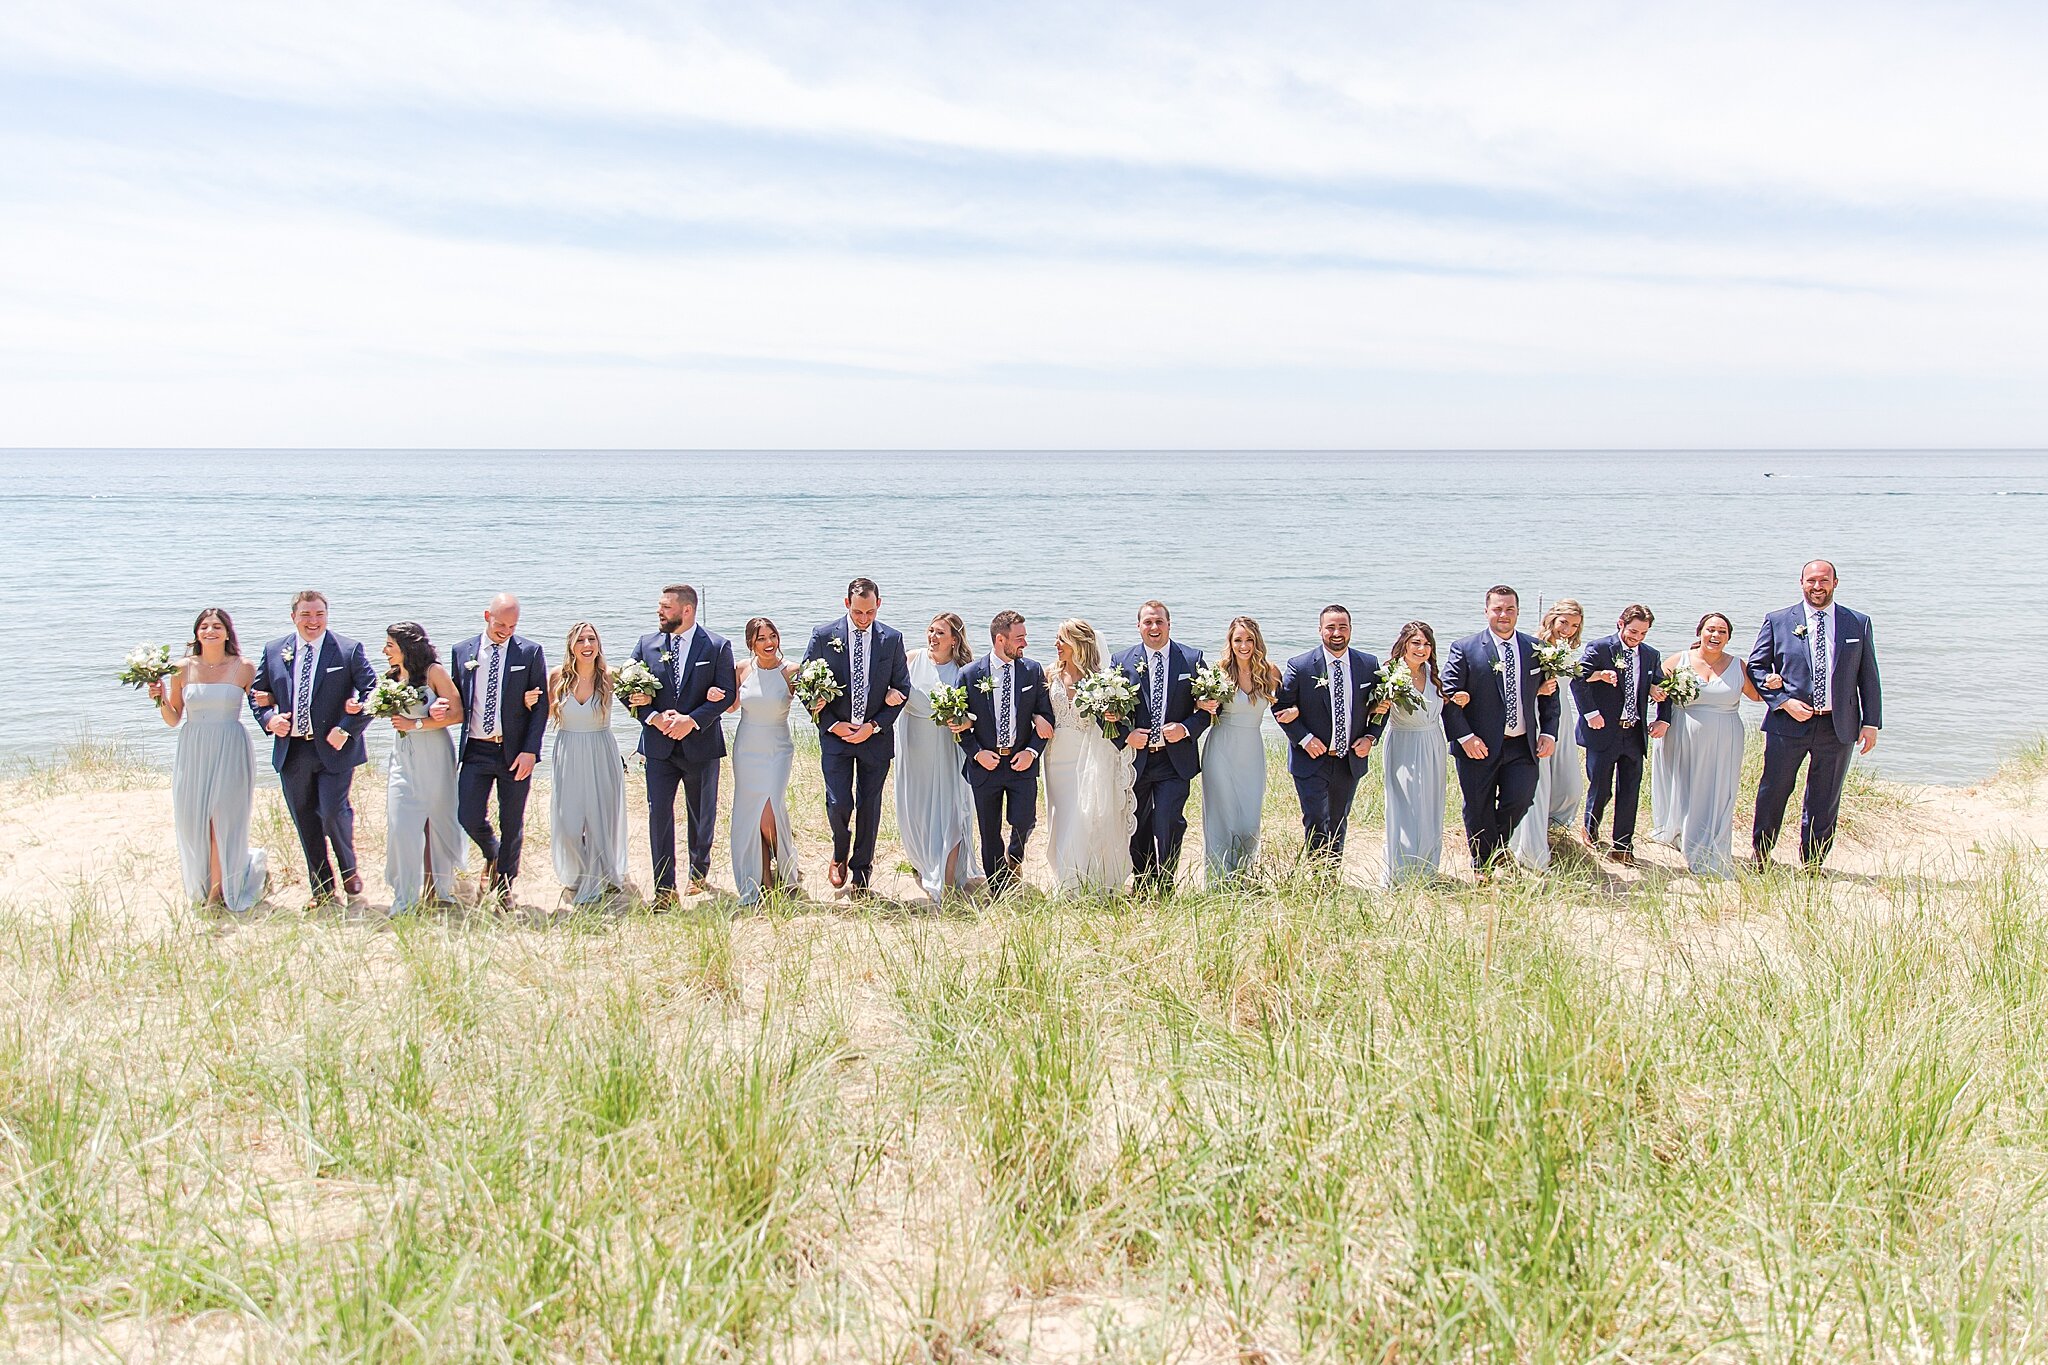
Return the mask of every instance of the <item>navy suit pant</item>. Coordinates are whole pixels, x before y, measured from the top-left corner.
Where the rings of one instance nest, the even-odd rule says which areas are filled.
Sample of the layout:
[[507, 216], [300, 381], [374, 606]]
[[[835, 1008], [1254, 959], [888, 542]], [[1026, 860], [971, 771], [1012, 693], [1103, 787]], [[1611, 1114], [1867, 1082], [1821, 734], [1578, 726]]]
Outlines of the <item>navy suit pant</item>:
[[708, 877], [717, 816], [720, 759], [716, 758], [694, 762], [684, 759], [679, 751], [668, 758], [645, 758], [650, 846], [656, 892], [672, 891], [677, 887], [676, 864], [675, 807], [678, 788], [684, 793], [690, 878], [694, 881]]
[[325, 740], [296, 738], [289, 742], [280, 775], [285, 801], [303, 847], [312, 892], [316, 895], [331, 895], [338, 879], [345, 881], [357, 875], [357, 861], [354, 842], [354, 815], [350, 794], [354, 771], [352, 766], [334, 772], [323, 767], [314, 746]]
[[1141, 886], [1151, 882], [1157, 890], [1172, 886], [1187, 825], [1184, 813], [1191, 789], [1191, 780], [1181, 776], [1164, 750], [1148, 750], [1138, 756], [1134, 787], [1137, 805], [1137, 826], [1131, 842], [1131, 857], [1136, 880]]
[[[1021, 865], [1027, 843], [1037, 821], [1038, 778], [1036, 761], [1025, 773], [1010, 771], [1007, 758], [993, 771], [971, 785], [979, 829], [982, 866], [992, 891], [999, 893], [1013, 882]], [[1005, 804], [1011, 829], [1006, 842], [1002, 831]]]
[[1854, 746], [1838, 740], [1829, 717], [1809, 725], [1805, 735], [1784, 735], [1766, 732], [1763, 770], [1756, 797], [1753, 831], [1753, 851], [1758, 859], [1767, 858], [1780, 834], [1786, 810], [1803, 762], [1808, 764], [1800, 827], [1801, 860], [1816, 867], [1824, 861], [1835, 837], [1843, 786]]
[[[507, 755], [502, 742], [470, 739], [464, 746], [458, 776], [458, 822], [485, 858], [495, 865], [498, 886], [508, 886], [518, 876], [524, 837], [524, 814], [532, 783], [513, 779], [509, 762], [518, 755]], [[488, 814], [491, 793], [497, 793], [501, 833], [494, 831]]]
[[1311, 857], [1334, 856], [1340, 863], [1344, 853], [1349, 816], [1360, 777], [1354, 773], [1348, 755], [1326, 753], [1306, 776], [1296, 773], [1293, 778], [1302, 812], [1306, 853]]
[[860, 745], [839, 745], [822, 753], [828, 819], [833, 835], [833, 862], [848, 865], [852, 886], [867, 887], [870, 883], [882, 807], [883, 790], [892, 756], [871, 738]]
[[1602, 819], [1611, 797], [1614, 806], [1612, 827], [1614, 848], [1631, 851], [1638, 813], [1645, 756], [1631, 747], [1601, 750], [1589, 747], [1584, 751], [1588, 786], [1583, 815], [1584, 831], [1589, 840], [1597, 842]]
[[1506, 849], [1512, 835], [1532, 803], [1540, 774], [1538, 763], [1521, 740], [1506, 740], [1484, 759], [1470, 759], [1460, 750], [1454, 755], [1462, 797], [1462, 815], [1474, 868], [1483, 869]]

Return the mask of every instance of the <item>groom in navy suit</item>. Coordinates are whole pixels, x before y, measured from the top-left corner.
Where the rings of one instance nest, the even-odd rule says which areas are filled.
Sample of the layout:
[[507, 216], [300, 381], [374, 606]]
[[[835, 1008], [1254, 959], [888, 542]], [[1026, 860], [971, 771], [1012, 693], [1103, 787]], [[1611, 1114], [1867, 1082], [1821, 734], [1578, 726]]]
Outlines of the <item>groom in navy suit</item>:
[[[1042, 666], [1022, 655], [1028, 641], [1024, 617], [1013, 611], [1002, 611], [991, 622], [992, 654], [969, 665], [960, 675], [959, 686], [965, 687], [972, 724], [961, 736], [963, 771], [973, 793], [979, 828], [984, 872], [992, 893], [1000, 895], [1015, 881], [1037, 816], [1038, 760], [1046, 744], [1037, 722], [1042, 719], [1049, 730], [1055, 715]], [[1003, 808], [1007, 800], [1011, 832], [1006, 846], [1002, 832]]]
[[1764, 766], [1755, 803], [1753, 850], [1755, 866], [1762, 867], [1778, 837], [1801, 764], [1808, 764], [1800, 830], [1801, 862], [1816, 870], [1825, 860], [1834, 837], [1851, 748], [1867, 754], [1874, 748], [1881, 725], [1881, 697], [1871, 618], [1834, 602], [1839, 577], [1830, 561], [1813, 560], [1802, 567], [1802, 602], [1766, 616], [1747, 662], [1749, 677], [1768, 707], [1762, 727], [1765, 738]]
[[1171, 888], [1186, 827], [1184, 808], [1200, 766], [1198, 740], [1212, 718], [1194, 704], [1192, 681], [1204, 658], [1200, 652], [1175, 643], [1170, 636], [1170, 615], [1164, 604], [1154, 599], [1141, 607], [1137, 621], [1142, 642], [1117, 655], [1112, 663], [1135, 685], [1139, 696], [1137, 714], [1118, 723], [1119, 740], [1136, 753], [1137, 828], [1130, 845], [1136, 886], [1161, 892]]
[[1341, 867], [1350, 812], [1357, 785], [1369, 769], [1369, 755], [1384, 727], [1384, 718], [1373, 716], [1372, 694], [1379, 668], [1377, 657], [1350, 647], [1351, 618], [1347, 608], [1334, 604], [1323, 608], [1318, 625], [1323, 646], [1289, 659], [1273, 705], [1274, 712], [1297, 710], [1295, 718], [1281, 725], [1289, 741], [1288, 762], [1302, 810], [1306, 853], [1312, 857], [1332, 856]]
[[[463, 705], [457, 819], [483, 856], [482, 894], [508, 899], [520, 869], [525, 811], [547, 721], [547, 671], [542, 646], [515, 634], [521, 609], [517, 597], [505, 592], [494, 597], [484, 613], [484, 631], [454, 646], [449, 665]], [[493, 831], [489, 815], [489, 800], [496, 791], [502, 834]]]
[[351, 897], [363, 891], [354, 844], [354, 815], [350, 795], [354, 769], [367, 761], [363, 733], [370, 719], [360, 702], [375, 687], [376, 675], [361, 644], [327, 630], [328, 602], [322, 593], [310, 590], [297, 593], [291, 610], [294, 632], [266, 644], [250, 690], [250, 707], [259, 726], [273, 735], [273, 766], [280, 775], [285, 801], [302, 844], [314, 903], [333, 900], [338, 864], [341, 889]]
[[1453, 644], [1441, 675], [1446, 698], [1442, 721], [1450, 740], [1463, 800], [1463, 819], [1475, 872], [1487, 877], [1532, 802], [1539, 775], [1538, 760], [1553, 752], [1560, 708], [1554, 683], [1546, 682], [1535, 660], [1535, 640], [1515, 628], [1519, 612], [1518, 593], [1507, 585], [1495, 585], [1486, 596], [1487, 629]]
[[1621, 612], [1616, 632], [1587, 644], [1580, 658], [1581, 673], [1569, 683], [1579, 715], [1574, 735], [1584, 750], [1588, 785], [1580, 841], [1590, 851], [1600, 851], [1599, 828], [1608, 801], [1614, 802], [1612, 857], [1625, 865], [1633, 862], [1633, 837], [1640, 803], [1640, 788], [1649, 739], [1665, 735], [1672, 710], [1659, 685], [1664, 675], [1660, 652], [1643, 642], [1655, 619], [1649, 607], [1633, 603]]
[[840, 695], [814, 712], [819, 729], [828, 818], [833, 832], [833, 854], [827, 877], [834, 889], [846, 886], [850, 876], [855, 893], [864, 895], [870, 883], [884, 786], [893, 754], [893, 726], [908, 697], [910, 681], [901, 633], [876, 620], [881, 600], [878, 586], [870, 579], [858, 576], [848, 584], [845, 616], [814, 628], [803, 662], [824, 659], [840, 684]]
[[650, 845], [655, 891], [652, 907], [659, 913], [677, 904], [675, 806], [678, 787], [685, 796], [690, 894], [706, 892], [717, 816], [719, 765], [727, 750], [721, 718], [738, 687], [731, 643], [696, 623], [699, 595], [693, 585], [673, 584], [663, 588], [657, 606], [658, 631], [641, 637], [631, 657], [646, 665], [659, 681], [657, 693], [630, 695], [627, 704], [643, 725], [638, 750], [644, 759]]

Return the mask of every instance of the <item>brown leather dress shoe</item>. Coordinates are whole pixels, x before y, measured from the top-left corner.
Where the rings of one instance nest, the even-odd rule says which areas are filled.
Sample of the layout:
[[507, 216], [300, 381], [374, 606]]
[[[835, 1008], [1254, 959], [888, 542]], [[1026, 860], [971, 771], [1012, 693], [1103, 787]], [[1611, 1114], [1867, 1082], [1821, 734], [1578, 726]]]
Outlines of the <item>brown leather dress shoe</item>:
[[351, 897], [362, 895], [364, 890], [364, 882], [359, 874], [352, 874], [343, 881], [343, 889]]
[[835, 889], [844, 887], [848, 879], [849, 871], [847, 863], [833, 862], [828, 865], [828, 881]]

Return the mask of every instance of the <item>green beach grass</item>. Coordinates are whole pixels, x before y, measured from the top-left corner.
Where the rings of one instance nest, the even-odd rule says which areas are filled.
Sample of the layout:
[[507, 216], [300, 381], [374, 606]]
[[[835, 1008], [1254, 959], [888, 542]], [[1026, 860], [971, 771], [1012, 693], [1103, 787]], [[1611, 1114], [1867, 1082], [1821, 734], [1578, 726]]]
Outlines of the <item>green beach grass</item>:
[[[1774, 870], [1709, 892], [1662, 872], [1631, 883], [1562, 853], [1548, 877], [1381, 892], [1297, 873], [1279, 856], [1299, 844], [1285, 780], [1272, 784], [1266, 877], [1164, 901], [1012, 899], [939, 911], [778, 901], [744, 914], [727, 897], [680, 913], [267, 917], [236, 924], [178, 907], [170, 852], [122, 855], [0, 908], [0, 1265], [10, 1357], [351, 1360], [1957, 1361], [2045, 1356], [2043, 1215], [2048, 1176], [2048, 930], [2038, 849], [1995, 839], [1966, 862], [1914, 857], [1910, 798], [1860, 777], [1851, 809], [1883, 867], [1817, 879]], [[94, 748], [8, 784], [0, 816], [18, 822], [94, 796], [163, 806], [162, 776]], [[797, 764], [806, 852], [823, 826], [814, 766]], [[2040, 779], [2038, 754], [2001, 779], [2014, 801]], [[275, 861], [295, 858], [274, 812], [258, 825]], [[1376, 839], [1377, 781], [1362, 789], [1360, 839]], [[374, 831], [377, 781], [358, 783]], [[548, 881], [544, 841], [527, 880]]]

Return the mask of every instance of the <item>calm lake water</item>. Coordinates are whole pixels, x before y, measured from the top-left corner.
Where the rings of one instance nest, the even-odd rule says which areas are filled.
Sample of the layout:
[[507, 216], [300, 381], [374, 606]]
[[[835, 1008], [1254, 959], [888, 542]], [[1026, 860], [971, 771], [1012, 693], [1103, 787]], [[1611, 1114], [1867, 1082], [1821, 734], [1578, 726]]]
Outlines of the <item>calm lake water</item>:
[[593, 619], [615, 661], [649, 628], [658, 587], [681, 578], [704, 588], [706, 624], [736, 639], [747, 616], [772, 616], [795, 651], [809, 626], [836, 614], [847, 577], [865, 573], [883, 585], [884, 617], [916, 641], [934, 611], [960, 611], [981, 648], [988, 618], [1009, 606], [1030, 618], [1034, 656], [1050, 659], [1052, 628], [1066, 615], [1090, 618], [1115, 648], [1134, 640], [1137, 604], [1156, 595], [1172, 606], [1177, 637], [1213, 653], [1232, 614], [1258, 617], [1277, 657], [1309, 647], [1324, 602], [1349, 605], [1360, 645], [1382, 654], [1403, 620], [1426, 618], [1444, 638], [1479, 629], [1484, 589], [1498, 580], [1519, 588], [1530, 624], [1541, 601], [1577, 596], [1597, 631], [1636, 599], [1658, 612], [1653, 644], [1682, 647], [1702, 611], [1728, 612], [1745, 649], [1763, 613], [1796, 600], [1800, 561], [1821, 554], [1840, 563], [1843, 601], [1875, 616], [1887, 727], [1873, 762], [1888, 775], [1937, 783], [1975, 780], [2043, 727], [2039, 705], [1971, 702], [1964, 679], [2048, 677], [2048, 634], [2012, 623], [2010, 606], [2041, 601], [2048, 456], [2036, 453], [821, 453], [185, 451], [0, 451], [0, 725], [0, 754], [39, 756], [86, 729], [168, 758], [172, 739], [142, 698], [110, 681], [124, 653], [138, 641], [184, 641], [198, 607], [217, 603], [232, 612], [247, 647], [285, 631], [292, 592], [313, 585], [330, 595], [333, 628], [376, 645], [392, 620], [419, 619], [443, 651], [477, 629], [484, 602], [502, 588], [524, 599], [523, 631], [557, 657], [573, 620]]

